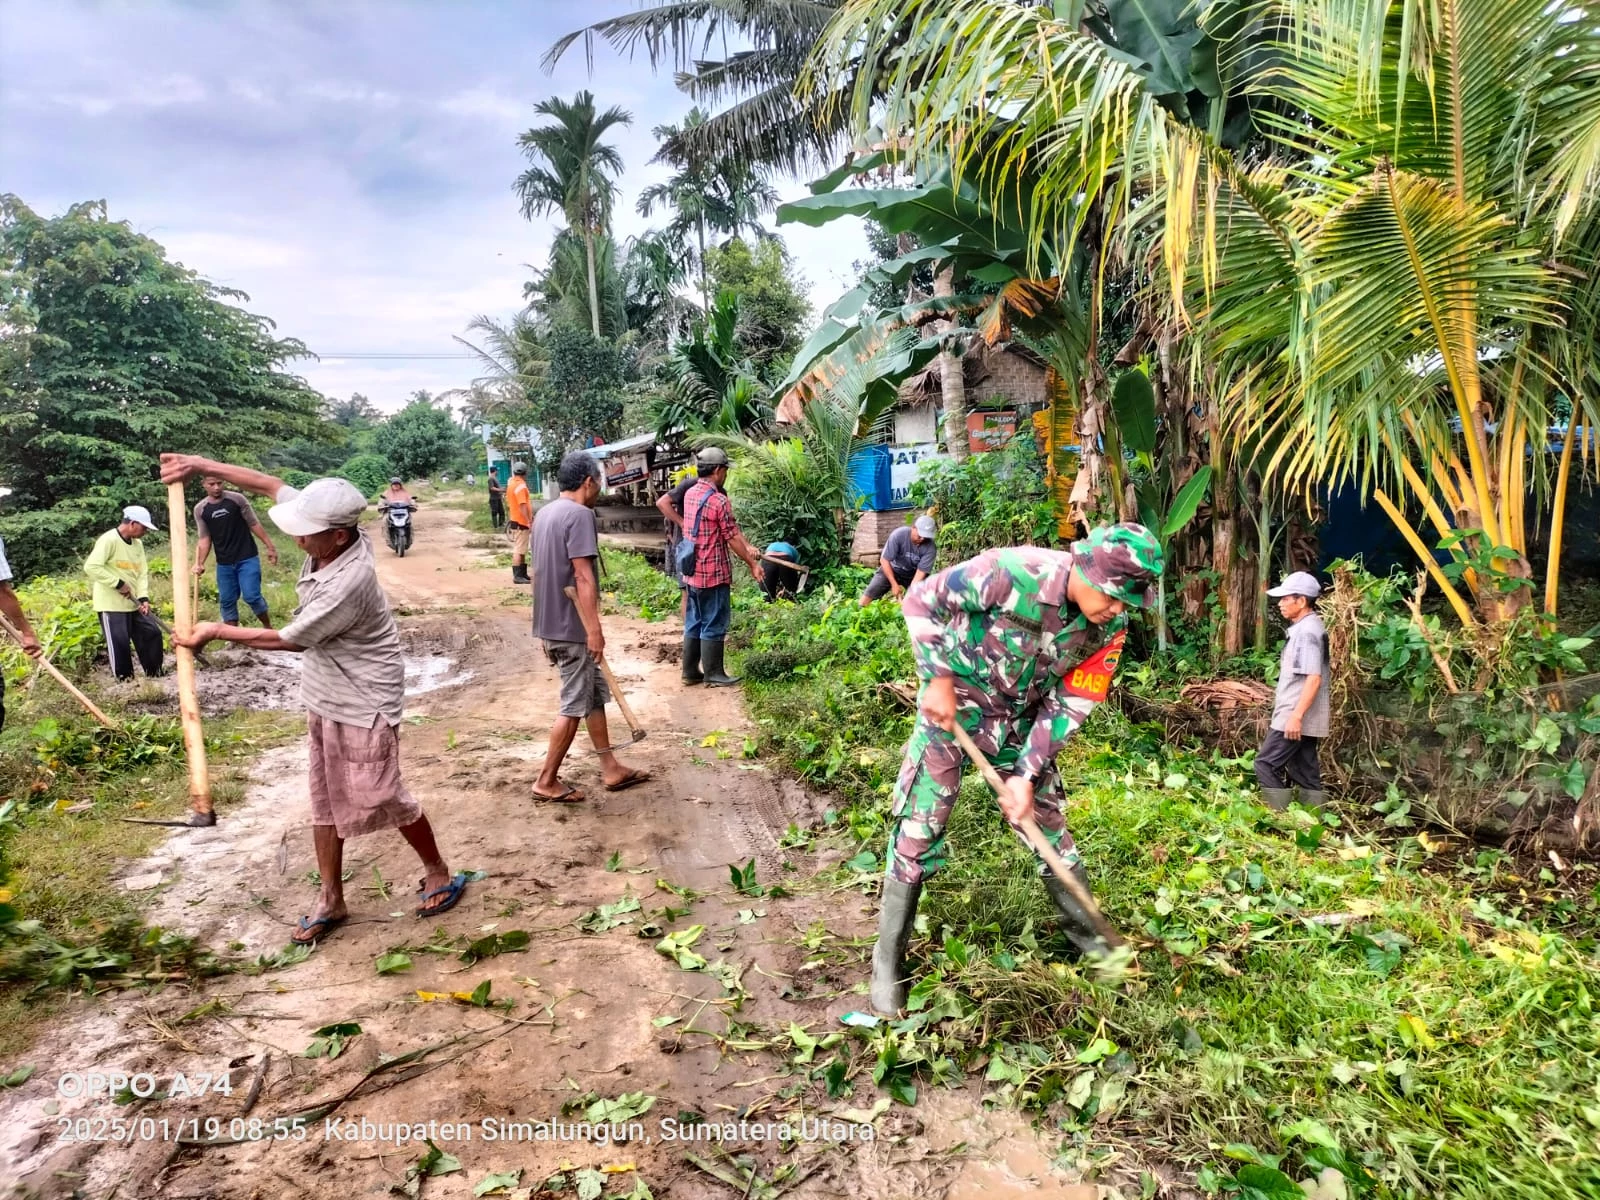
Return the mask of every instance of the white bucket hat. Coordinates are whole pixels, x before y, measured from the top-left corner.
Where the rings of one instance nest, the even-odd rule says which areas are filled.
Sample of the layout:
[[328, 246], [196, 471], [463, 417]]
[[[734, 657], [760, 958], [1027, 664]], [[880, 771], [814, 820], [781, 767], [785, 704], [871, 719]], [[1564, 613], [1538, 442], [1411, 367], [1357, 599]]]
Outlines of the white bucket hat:
[[366, 498], [351, 482], [337, 478], [321, 478], [285, 499], [280, 498], [293, 489], [286, 488], [279, 493], [280, 501], [269, 510], [269, 517], [283, 532], [291, 536], [308, 536], [334, 528], [355, 527], [367, 506]]

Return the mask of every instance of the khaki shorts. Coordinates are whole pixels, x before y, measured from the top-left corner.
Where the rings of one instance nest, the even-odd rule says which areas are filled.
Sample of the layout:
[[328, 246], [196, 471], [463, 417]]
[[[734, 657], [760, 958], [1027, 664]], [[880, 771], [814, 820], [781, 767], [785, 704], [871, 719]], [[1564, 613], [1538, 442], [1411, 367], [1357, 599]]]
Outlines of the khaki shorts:
[[514, 556], [521, 556], [525, 557], [528, 551], [530, 542], [530, 529], [525, 527], [508, 526], [508, 533], [511, 543]]
[[333, 826], [341, 839], [412, 824], [423, 816], [422, 808], [405, 787], [400, 772], [399, 730], [379, 715], [370, 729], [344, 724], [310, 713], [308, 717], [310, 807], [314, 825]]
[[610, 702], [611, 695], [597, 660], [589, 654], [586, 643], [544, 640], [542, 644], [549, 662], [558, 669], [561, 679], [558, 709], [560, 716], [582, 718]]

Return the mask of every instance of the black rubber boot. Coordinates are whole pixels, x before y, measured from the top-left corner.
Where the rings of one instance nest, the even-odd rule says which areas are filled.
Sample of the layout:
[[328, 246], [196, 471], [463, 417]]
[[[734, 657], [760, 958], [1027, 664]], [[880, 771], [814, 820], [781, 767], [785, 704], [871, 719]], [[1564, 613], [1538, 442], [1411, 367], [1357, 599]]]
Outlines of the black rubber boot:
[[682, 680], [685, 685], [697, 685], [703, 683], [705, 678], [701, 670], [702, 644], [701, 639], [685, 636], [683, 643], [682, 664]]
[[869, 996], [871, 1006], [878, 1015], [895, 1017], [905, 1006], [910, 980], [903, 977], [903, 963], [913, 928], [922, 884], [907, 884], [885, 877], [882, 891], [877, 939], [872, 956], [872, 972]]
[[741, 682], [738, 678], [727, 675], [724, 669], [724, 640], [702, 640], [700, 644], [701, 660], [705, 683], [709, 686], [717, 687], [736, 686]]
[[531, 580], [525, 564], [513, 564], [512, 569], [513, 580], [514, 584], [530, 584]]
[[[1061, 927], [1076, 956], [1105, 956], [1109, 949], [1103, 939], [1097, 934], [1095, 926], [1086, 911], [1072, 895], [1064, 884], [1052, 874], [1045, 874], [1044, 882], [1058, 913]], [[1088, 893], [1089, 883], [1086, 871], [1080, 862], [1072, 865], [1072, 874]]]
[[1325, 806], [1326, 794], [1323, 790], [1311, 790], [1301, 789], [1299, 795], [1300, 802], [1305, 807], [1311, 809], [1321, 809]]
[[1262, 788], [1261, 793], [1262, 799], [1266, 806], [1277, 812], [1282, 812], [1287, 809], [1294, 796], [1293, 788]]

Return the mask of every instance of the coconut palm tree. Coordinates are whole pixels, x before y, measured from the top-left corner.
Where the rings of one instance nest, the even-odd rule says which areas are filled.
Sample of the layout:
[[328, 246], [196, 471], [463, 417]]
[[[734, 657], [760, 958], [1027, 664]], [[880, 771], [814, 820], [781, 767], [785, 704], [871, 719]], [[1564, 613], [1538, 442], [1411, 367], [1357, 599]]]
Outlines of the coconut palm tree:
[[[1213, 418], [1214, 446], [1253, 456], [1280, 489], [1359, 477], [1412, 543], [1466, 625], [1497, 625], [1528, 594], [1526, 486], [1545, 477], [1545, 436], [1557, 395], [1568, 396], [1579, 414], [1567, 430], [1600, 420], [1593, 347], [1600, 293], [1592, 265], [1600, 247], [1600, 11], [1594, 0], [1548, 5], [1479, 0], [1287, 0], [1253, 7], [1251, 28], [1221, 29], [1220, 61], [1244, 72], [1237, 85], [1261, 101], [1268, 152], [1235, 157], [1213, 132], [1175, 116], [1138, 65], [1053, 11], [990, 0], [849, 0], [818, 54], [824, 67], [853, 51], [888, 68], [856, 93], [856, 127], [883, 121], [913, 162], [942, 155], [998, 199], [1027, 171], [1033, 186], [1016, 202], [1032, 231], [1059, 256], [1098, 222], [1103, 242], [1158, 267], [1152, 274], [1197, 375], [1227, 401]], [[1405, 515], [1404, 495], [1454, 547], [1458, 577], [1478, 603], [1475, 611]], [[1568, 450], [1549, 500], [1561, 512]], [[1267, 28], [1270, 55], [1245, 40]], [[835, 65], [824, 90], [846, 77]]]
[[[729, 105], [683, 133], [685, 150], [700, 162], [724, 161], [765, 166], [796, 174], [805, 168], [831, 164], [847, 146], [848, 111], [833, 94], [801, 100], [794, 87], [817, 40], [840, 5], [840, 0], [661, 0], [634, 12], [603, 20], [561, 38], [544, 57], [547, 71], [580, 40], [591, 62], [597, 38], [629, 56], [642, 51], [654, 67], [669, 62], [677, 72], [677, 85], [699, 105]], [[714, 60], [703, 57], [712, 44], [746, 46]]]
[[747, 231], [758, 237], [771, 237], [759, 219], [777, 204], [777, 195], [763, 168], [728, 158], [707, 159], [700, 157], [694, 135], [704, 128], [708, 118], [697, 106], [686, 115], [682, 124], [664, 124], [651, 130], [661, 144], [651, 162], [671, 166], [675, 172], [665, 181], [643, 189], [636, 204], [640, 215], [649, 216], [661, 208], [671, 209], [674, 215], [667, 231], [685, 243], [692, 233], [703, 311], [711, 310], [711, 298], [706, 265], [708, 234], [738, 235]]
[[553, 122], [526, 130], [517, 140], [531, 165], [513, 182], [526, 220], [538, 214], [560, 213], [583, 240], [586, 255], [589, 308], [592, 334], [601, 337], [601, 300], [596, 278], [596, 239], [607, 231], [616, 192], [614, 177], [624, 168], [619, 152], [601, 139], [614, 127], [631, 124], [631, 115], [617, 106], [597, 114], [593, 94], [584, 89], [569, 102], [555, 97], [536, 104], [535, 111]]

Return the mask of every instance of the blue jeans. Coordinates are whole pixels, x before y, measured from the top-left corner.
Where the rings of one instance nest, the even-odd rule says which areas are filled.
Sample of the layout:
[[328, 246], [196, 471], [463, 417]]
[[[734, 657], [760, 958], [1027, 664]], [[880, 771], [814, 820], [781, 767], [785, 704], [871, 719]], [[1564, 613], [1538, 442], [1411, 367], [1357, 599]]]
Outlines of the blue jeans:
[[688, 587], [684, 637], [707, 641], [723, 641], [728, 628], [731, 614], [730, 599], [731, 585], [724, 584], [715, 587], [707, 588]]
[[236, 623], [239, 619], [238, 604], [241, 594], [249, 608], [259, 617], [268, 612], [268, 606], [261, 592], [261, 565], [259, 556], [253, 556], [234, 564], [217, 564], [216, 573], [221, 615], [223, 622]]

